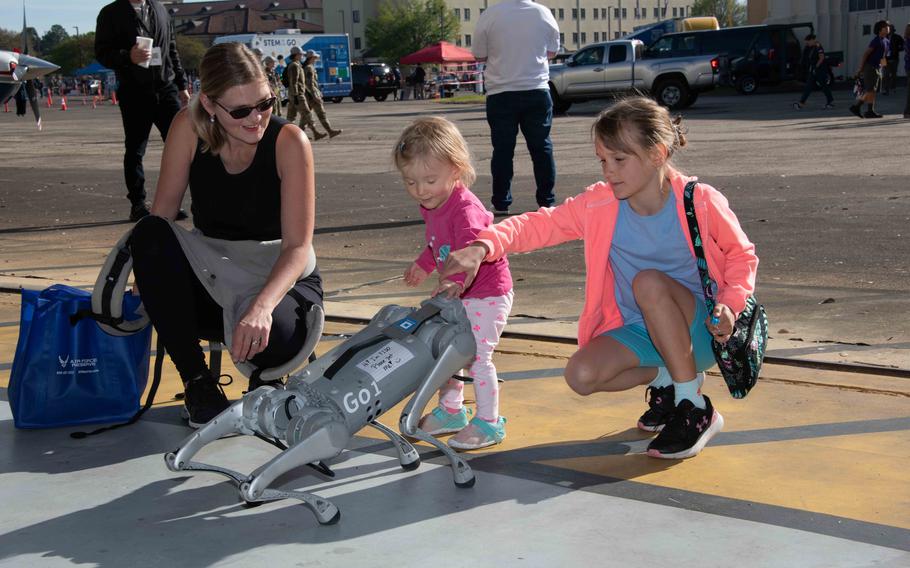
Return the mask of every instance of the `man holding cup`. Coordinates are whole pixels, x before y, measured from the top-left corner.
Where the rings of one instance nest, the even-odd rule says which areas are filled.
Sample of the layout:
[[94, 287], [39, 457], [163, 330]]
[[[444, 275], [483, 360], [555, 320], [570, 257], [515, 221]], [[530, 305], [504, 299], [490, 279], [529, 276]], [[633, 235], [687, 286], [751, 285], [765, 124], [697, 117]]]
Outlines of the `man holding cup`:
[[[174, 115], [189, 101], [185, 75], [178, 54], [172, 26], [167, 10], [158, 0], [116, 0], [101, 10], [97, 19], [95, 42], [95, 55], [99, 62], [116, 72], [118, 84], [117, 93], [125, 134], [124, 172], [128, 197], [131, 203], [130, 220], [136, 221], [149, 214], [146, 198], [144, 169], [142, 162], [153, 123], [164, 140]], [[177, 219], [187, 217], [182, 209]]]

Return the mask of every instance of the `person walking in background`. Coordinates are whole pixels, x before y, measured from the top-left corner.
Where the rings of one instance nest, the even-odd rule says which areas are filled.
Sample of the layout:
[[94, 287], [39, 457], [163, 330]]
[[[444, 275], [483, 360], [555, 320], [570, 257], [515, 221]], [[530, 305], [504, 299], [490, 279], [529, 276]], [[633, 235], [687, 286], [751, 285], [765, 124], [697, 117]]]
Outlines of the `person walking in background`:
[[288, 99], [288, 107], [287, 118], [289, 122], [294, 122], [299, 111], [300, 115], [299, 126], [304, 132], [309, 124], [313, 131], [314, 140], [319, 140], [327, 135], [316, 131], [312, 125], [311, 110], [306, 95], [304, 71], [301, 62], [303, 52], [298, 46], [293, 46], [290, 50], [289, 60], [287, 64], [287, 71], [288, 81], [287, 85]]
[[[313, 111], [309, 116], [309, 126], [316, 134], [317, 132], [312, 116], [314, 113], [327, 132], [329, 137], [332, 138], [342, 133], [342, 129], [333, 129], [327, 118], [321, 92], [318, 81], [318, 75], [315, 66], [315, 62], [321, 56], [311, 49], [306, 52], [304, 64], [304, 75], [305, 91], [308, 104]], [[320, 138], [326, 136], [323, 134]]]
[[829, 79], [829, 65], [826, 58], [824, 50], [814, 34], [808, 34], [805, 38], [806, 45], [809, 47], [808, 62], [808, 70], [806, 78], [806, 84], [800, 100], [793, 105], [796, 110], [802, 109], [815, 87], [821, 88], [826, 98], [825, 109], [829, 109], [834, 108], [833, 97], [828, 83]]
[[418, 63], [413, 73], [413, 80], [415, 91], [414, 99], [425, 99], [425, 94], [426, 72], [421, 63]]
[[[100, 10], [96, 23], [95, 56], [101, 64], [115, 71], [119, 87], [117, 91], [125, 136], [124, 172], [128, 198], [131, 202], [130, 221], [137, 221], [149, 214], [146, 196], [143, 159], [152, 125], [156, 127], [165, 141], [172, 120], [181, 107], [189, 102], [186, 78], [178, 53], [171, 22], [166, 9], [158, 0], [116, 0]], [[151, 39], [149, 47], [140, 46], [136, 38]], [[186, 214], [181, 208], [176, 215], [178, 219], [186, 218]]]
[[549, 72], [548, 61], [559, 49], [559, 28], [549, 9], [530, 0], [505, 0], [484, 11], [477, 22], [472, 51], [478, 62], [485, 62], [486, 110], [493, 149], [491, 161], [492, 185], [492, 205], [495, 213], [507, 214], [512, 203], [511, 189], [514, 151], [518, 130], [524, 135], [532, 161], [536, 186], [536, 201], [541, 208], [555, 205], [554, 191], [556, 168], [550, 136], [553, 107], [548, 85]]
[[[473, 241], [479, 232], [492, 224], [493, 216], [467, 187], [476, 179], [467, 144], [455, 124], [441, 117], [419, 118], [405, 129], [396, 143], [393, 158], [408, 193], [420, 206], [420, 212], [426, 223], [426, 243], [421, 254], [404, 273], [407, 286], [417, 287], [435, 270], [441, 268], [450, 251], [462, 248]], [[463, 273], [441, 280], [432, 295], [443, 294], [461, 298], [477, 345], [477, 351], [468, 373], [473, 382], [477, 411], [474, 417], [464, 403], [464, 381], [452, 377], [439, 389], [439, 404], [420, 420], [419, 427], [432, 436], [455, 433], [447, 444], [459, 450], [474, 450], [501, 443], [505, 436], [505, 418], [499, 414], [499, 387], [493, 353], [507, 322], [513, 301], [512, 280], [507, 259], [503, 257], [494, 262], [484, 263], [471, 284], [466, 287]]]
[[[904, 59], [904, 66], [908, 81], [906, 90], [907, 92], [905, 105], [903, 113], [903, 119], [910, 119], [910, 49], [907, 49], [905, 44]], [[910, 23], [908, 23], [905, 28], [903, 38], [910, 38]]]
[[266, 56], [263, 61], [266, 76], [269, 85], [276, 98], [273, 107], [273, 115], [281, 117], [280, 77], [276, 71], [275, 65], [276, 61], [272, 56]]
[[[854, 105], [849, 107], [850, 112], [861, 118], [881, 118], [882, 116], [875, 111], [874, 107], [876, 95], [881, 79], [881, 68], [886, 65], [886, 55], [889, 43], [887, 37], [890, 31], [890, 25], [883, 19], [874, 24], [874, 36], [861, 58], [860, 67], [856, 75], [862, 78], [864, 91], [862, 96], [855, 101]], [[865, 114], [860, 111], [864, 102], [868, 105]]]
[[890, 33], [888, 37], [890, 49], [886, 56], [886, 63], [885, 72], [883, 80], [882, 93], [887, 95], [896, 89], [896, 82], [901, 55], [905, 48], [905, 44], [904, 37], [897, 33], [894, 25], [889, 23]]
[[399, 90], [401, 87], [401, 80], [402, 78], [400, 70], [397, 66], [392, 69], [392, 72], [395, 89], [393, 92], [393, 100], [398, 102], [399, 98]]

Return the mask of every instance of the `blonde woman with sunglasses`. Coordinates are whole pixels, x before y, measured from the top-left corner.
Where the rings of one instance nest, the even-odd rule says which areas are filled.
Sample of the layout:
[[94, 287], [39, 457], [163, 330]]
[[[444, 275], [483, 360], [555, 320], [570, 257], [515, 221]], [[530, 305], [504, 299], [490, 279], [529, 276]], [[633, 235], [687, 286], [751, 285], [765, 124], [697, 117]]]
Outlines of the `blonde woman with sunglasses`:
[[[293, 370], [308, 354], [301, 354], [307, 335], [305, 316], [314, 305], [322, 305], [322, 285], [312, 252], [315, 201], [314, 164], [309, 141], [300, 128], [272, 114], [275, 98], [258, 57], [239, 43], [227, 43], [210, 47], [200, 64], [200, 92], [187, 108], [176, 115], [167, 140], [151, 214], [134, 227], [131, 238], [135, 277], [146, 310], [185, 384], [185, 417], [194, 428], [210, 420], [230, 405], [214, 376], [207, 369], [199, 338], [224, 340], [237, 367], [251, 378], [250, 389]], [[173, 223], [188, 187], [192, 197], [193, 231], [189, 231]]]

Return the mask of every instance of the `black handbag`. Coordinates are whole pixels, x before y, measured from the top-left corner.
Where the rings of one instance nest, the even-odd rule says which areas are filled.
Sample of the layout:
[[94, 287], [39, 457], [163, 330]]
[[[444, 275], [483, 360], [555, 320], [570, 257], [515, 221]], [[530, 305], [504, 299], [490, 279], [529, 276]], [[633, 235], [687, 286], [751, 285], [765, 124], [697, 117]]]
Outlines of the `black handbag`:
[[[718, 366], [733, 398], [744, 398], [758, 380], [767, 345], [768, 333], [768, 319], [763, 305], [759, 304], [754, 296], [750, 295], [747, 299], [745, 307], [735, 322], [732, 335], [724, 344], [712, 339], [712, 348]], [[713, 313], [715, 303], [714, 292], [715, 284], [709, 275], [694, 207], [693, 195], [696, 182], [692, 181], [687, 184], [684, 191], [684, 206], [699, 273], [704, 290], [706, 306], [709, 314]]]

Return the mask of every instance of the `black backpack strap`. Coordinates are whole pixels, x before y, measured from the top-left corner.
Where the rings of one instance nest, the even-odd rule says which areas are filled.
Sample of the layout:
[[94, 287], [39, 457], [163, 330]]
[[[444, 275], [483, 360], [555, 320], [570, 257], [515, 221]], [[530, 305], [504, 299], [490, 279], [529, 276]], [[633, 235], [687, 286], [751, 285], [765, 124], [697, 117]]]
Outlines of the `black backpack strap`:
[[351, 360], [356, 354], [365, 349], [389, 339], [402, 339], [414, 333], [423, 323], [439, 313], [442, 309], [436, 303], [428, 302], [418, 310], [382, 330], [376, 335], [361, 342], [348, 347], [324, 373], [325, 378], [331, 380], [339, 370]]
[[138, 421], [145, 412], [153, 405], [155, 396], [161, 380], [163, 363], [165, 352], [165, 348], [159, 335], [157, 340], [156, 349], [156, 354], [154, 366], [153, 379], [148, 395], [144, 404], [127, 422], [99, 428], [89, 432], [73, 432], [69, 435], [75, 439], [81, 439], [107, 431], [130, 425]]
[[702, 238], [701, 238], [694, 206], [694, 190], [697, 184], [697, 181], [689, 181], [684, 188], [684, 206], [690, 237], [696, 257], [696, 262], [704, 293], [707, 310], [709, 314], [713, 311], [715, 302], [714, 293], [714, 282], [710, 277], [704, 252]]

